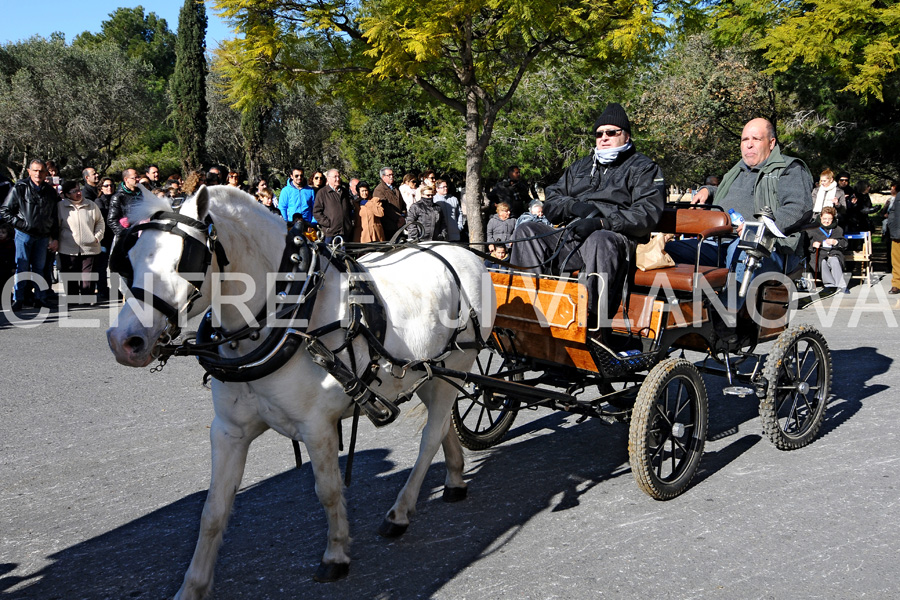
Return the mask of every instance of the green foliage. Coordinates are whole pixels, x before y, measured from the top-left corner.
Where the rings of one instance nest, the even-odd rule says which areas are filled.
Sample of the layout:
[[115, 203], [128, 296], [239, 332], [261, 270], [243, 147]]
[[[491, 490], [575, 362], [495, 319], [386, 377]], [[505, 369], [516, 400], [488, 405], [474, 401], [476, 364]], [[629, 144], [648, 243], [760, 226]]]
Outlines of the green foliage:
[[199, 0], [186, 0], [179, 14], [179, 25], [176, 49], [176, 64], [171, 83], [170, 91], [175, 129], [181, 153], [182, 165], [185, 172], [200, 170], [205, 158], [205, 140], [207, 129], [207, 114], [206, 85], [207, 67], [205, 55], [205, 36], [207, 24], [205, 5]]
[[86, 48], [95, 47], [107, 43], [112, 43], [122, 50], [129, 56], [147, 63], [151, 66], [155, 77], [165, 81], [174, 73], [176, 35], [169, 30], [166, 20], [159, 17], [153, 12], [145, 15], [142, 5], [134, 8], [121, 7], [109, 14], [109, 19], [102, 22], [100, 34], [86, 31], [78, 35], [73, 42], [73, 46]]
[[133, 168], [142, 169], [148, 165], [155, 164], [160, 170], [161, 181], [174, 173], [181, 173], [181, 164], [179, 150], [176, 143], [171, 141], [162, 145], [161, 149], [153, 150], [145, 146], [120, 155], [112, 163], [106, 172], [118, 179], [122, 171], [127, 168]]
[[[336, 82], [350, 97], [364, 102], [372, 93], [371, 81], [411, 82], [421, 93], [456, 113], [465, 126], [466, 189], [476, 240], [480, 237], [479, 213], [482, 165], [498, 114], [509, 104], [525, 74], [552, 56], [578, 54], [600, 62], [610, 62], [644, 52], [662, 39], [665, 30], [652, 2], [643, 0], [387, 0], [319, 2], [312, 0], [217, 0], [216, 5], [244, 36], [224, 45], [216, 58], [229, 83], [229, 96], [239, 109], [258, 98], [272, 80], [282, 85], [309, 84], [315, 76], [341, 74]], [[409, 94], [407, 89], [394, 93]]]
[[717, 12], [717, 21], [722, 39], [732, 41], [738, 36], [748, 36], [769, 63], [768, 73], [784, 73], [800, 65], [818, 69], [839, 79], [843, 90], [857, 95], [865, 101], [871, 99], [884, 100], [884, 85], [896, 77], [900, 62], [900, 5], [897, 1], [857, 0], [765, 1], [739, 0], [722, 3]]
[[753, 52], [745, 47], [717, 47], [706, 37], [697, 34], [675, 45], [645, 85], [632, 117], [644, 136], [641, 147], [662, 166], [667, 183], [686, 187], [702, 182], [707, 175], [722, 174], [737, 161], [741, 130], [746, 122], [755, 117], [765, 117], [777, 125], [782, 145], [786, 140], [782, 135], [784, 128], [779, 126], [781, 119], [790, 116], [790, 107], [784, 97], [776, 91], [772, 77], [765, 75]]
[[0, 160], [17, 173], [24, 169], [25, 161], [36, 156], [53, 159], [70, 174], [79, 174], [84, 166], [93, 166], [102, 172], [119, 153], [126, 151], [140, 140], [141, 133], [163, 117], [154, 110], [157, 103], [145, 81], [152, 76], [149, 67], [140, 61], [129, 57], [115, 46], [77, 47], [66, 45], [62, 36], [50, 40], [35, 37], [25, 41], [0, 47]]

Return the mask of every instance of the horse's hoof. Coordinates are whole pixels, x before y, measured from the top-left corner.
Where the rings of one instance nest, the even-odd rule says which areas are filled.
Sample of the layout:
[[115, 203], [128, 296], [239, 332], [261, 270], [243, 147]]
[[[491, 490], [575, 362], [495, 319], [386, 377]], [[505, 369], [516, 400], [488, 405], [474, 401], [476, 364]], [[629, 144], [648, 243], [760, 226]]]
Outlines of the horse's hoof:
[[328, 563], [322, 562], [314, 575], [314, 581], [323, 583], [332, 582], [342, 579], [347, 576], [349, 572], [349, 563]]
[[467, 487], [447, 487], [445, 486], [442, 497], [444, 502], [452, 503], [461, 501], [467, 499]]
[[385, 519], [382, 523], [378, 530], [379, 535], [386, 538], [397, 538], [403, 535], [406, 531], [409, 525], [408, 524], [404, 525], [397, 524]]

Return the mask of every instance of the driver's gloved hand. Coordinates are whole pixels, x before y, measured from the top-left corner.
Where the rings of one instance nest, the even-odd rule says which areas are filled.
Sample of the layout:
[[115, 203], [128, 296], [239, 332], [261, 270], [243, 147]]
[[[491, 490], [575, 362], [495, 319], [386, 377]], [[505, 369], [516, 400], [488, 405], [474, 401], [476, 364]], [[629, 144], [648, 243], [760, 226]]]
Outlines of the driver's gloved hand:
[[568, 227], [573, 233], [576, 240], [581, 241], [587, 238], [591, 233], [605, 228], [605, 223], [603, 219], [598, 217], [593, 218], [583, 218], [577, 221]]
[[569, 207], [569, 211], [574, 217], [585, 218], [598, 214], [597, 208], [594, 204], [586, 202], [575, 202]]

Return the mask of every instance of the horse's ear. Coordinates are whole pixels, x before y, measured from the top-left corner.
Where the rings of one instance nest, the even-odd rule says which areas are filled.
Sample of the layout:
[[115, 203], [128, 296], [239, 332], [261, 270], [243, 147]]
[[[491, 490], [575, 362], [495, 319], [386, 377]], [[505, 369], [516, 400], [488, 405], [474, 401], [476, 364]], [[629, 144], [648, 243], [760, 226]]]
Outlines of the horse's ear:
[[195, 197], [197, 212], [197, 220], [203, 221], [208, 214], [209, 206], [209, 191], [206, 185], [202, 185], [196, 193]]

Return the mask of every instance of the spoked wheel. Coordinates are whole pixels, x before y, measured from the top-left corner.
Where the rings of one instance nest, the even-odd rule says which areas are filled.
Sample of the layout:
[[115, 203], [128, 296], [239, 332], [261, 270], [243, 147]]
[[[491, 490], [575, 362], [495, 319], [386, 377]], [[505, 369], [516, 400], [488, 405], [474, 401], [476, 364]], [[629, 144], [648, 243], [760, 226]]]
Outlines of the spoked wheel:
[[[465, 393], [459, 394], [452, 410], [452, 421], [462, 445], [471, 450], [482, 450], [492, 447], [501, 441], [513, 424], [520, 402], [504, 394], [487, 390], [475, 383], [468, 383], [464, 385]], [[521, 381], [523, 377], [522, 373], [507, 373], [511, 366], [508, 360], [495, 350], [489, 349], [479, 354], [473, 371], [487, 376], [504, 378], [513, 381]]]
[[676, 497], [686, 489], [697, 470], [706, 440], [708, 416], [708, 406], [706, 389], [700, 374], [694, 365], [683, 359], [669, 358], [656, 365], [650, 372], [641, 387], [632, 414], [629, 436], [629, 457], [632, 470], [639, 487], [654, 499], [665, 500]]
[[817, 329], [806, 325], [795, 325], [780, 334], [772, 351], [767, 358], [764, 369], [764, 376], [768, 383], [766, 397], [760, 402], [760, 416], [764, 431], [773, 444], [779, 449], [788, 450], [800, 448], [812, 442], [821, 427], [830, 390], [832, 375], [832, 358], [825, 339]]

